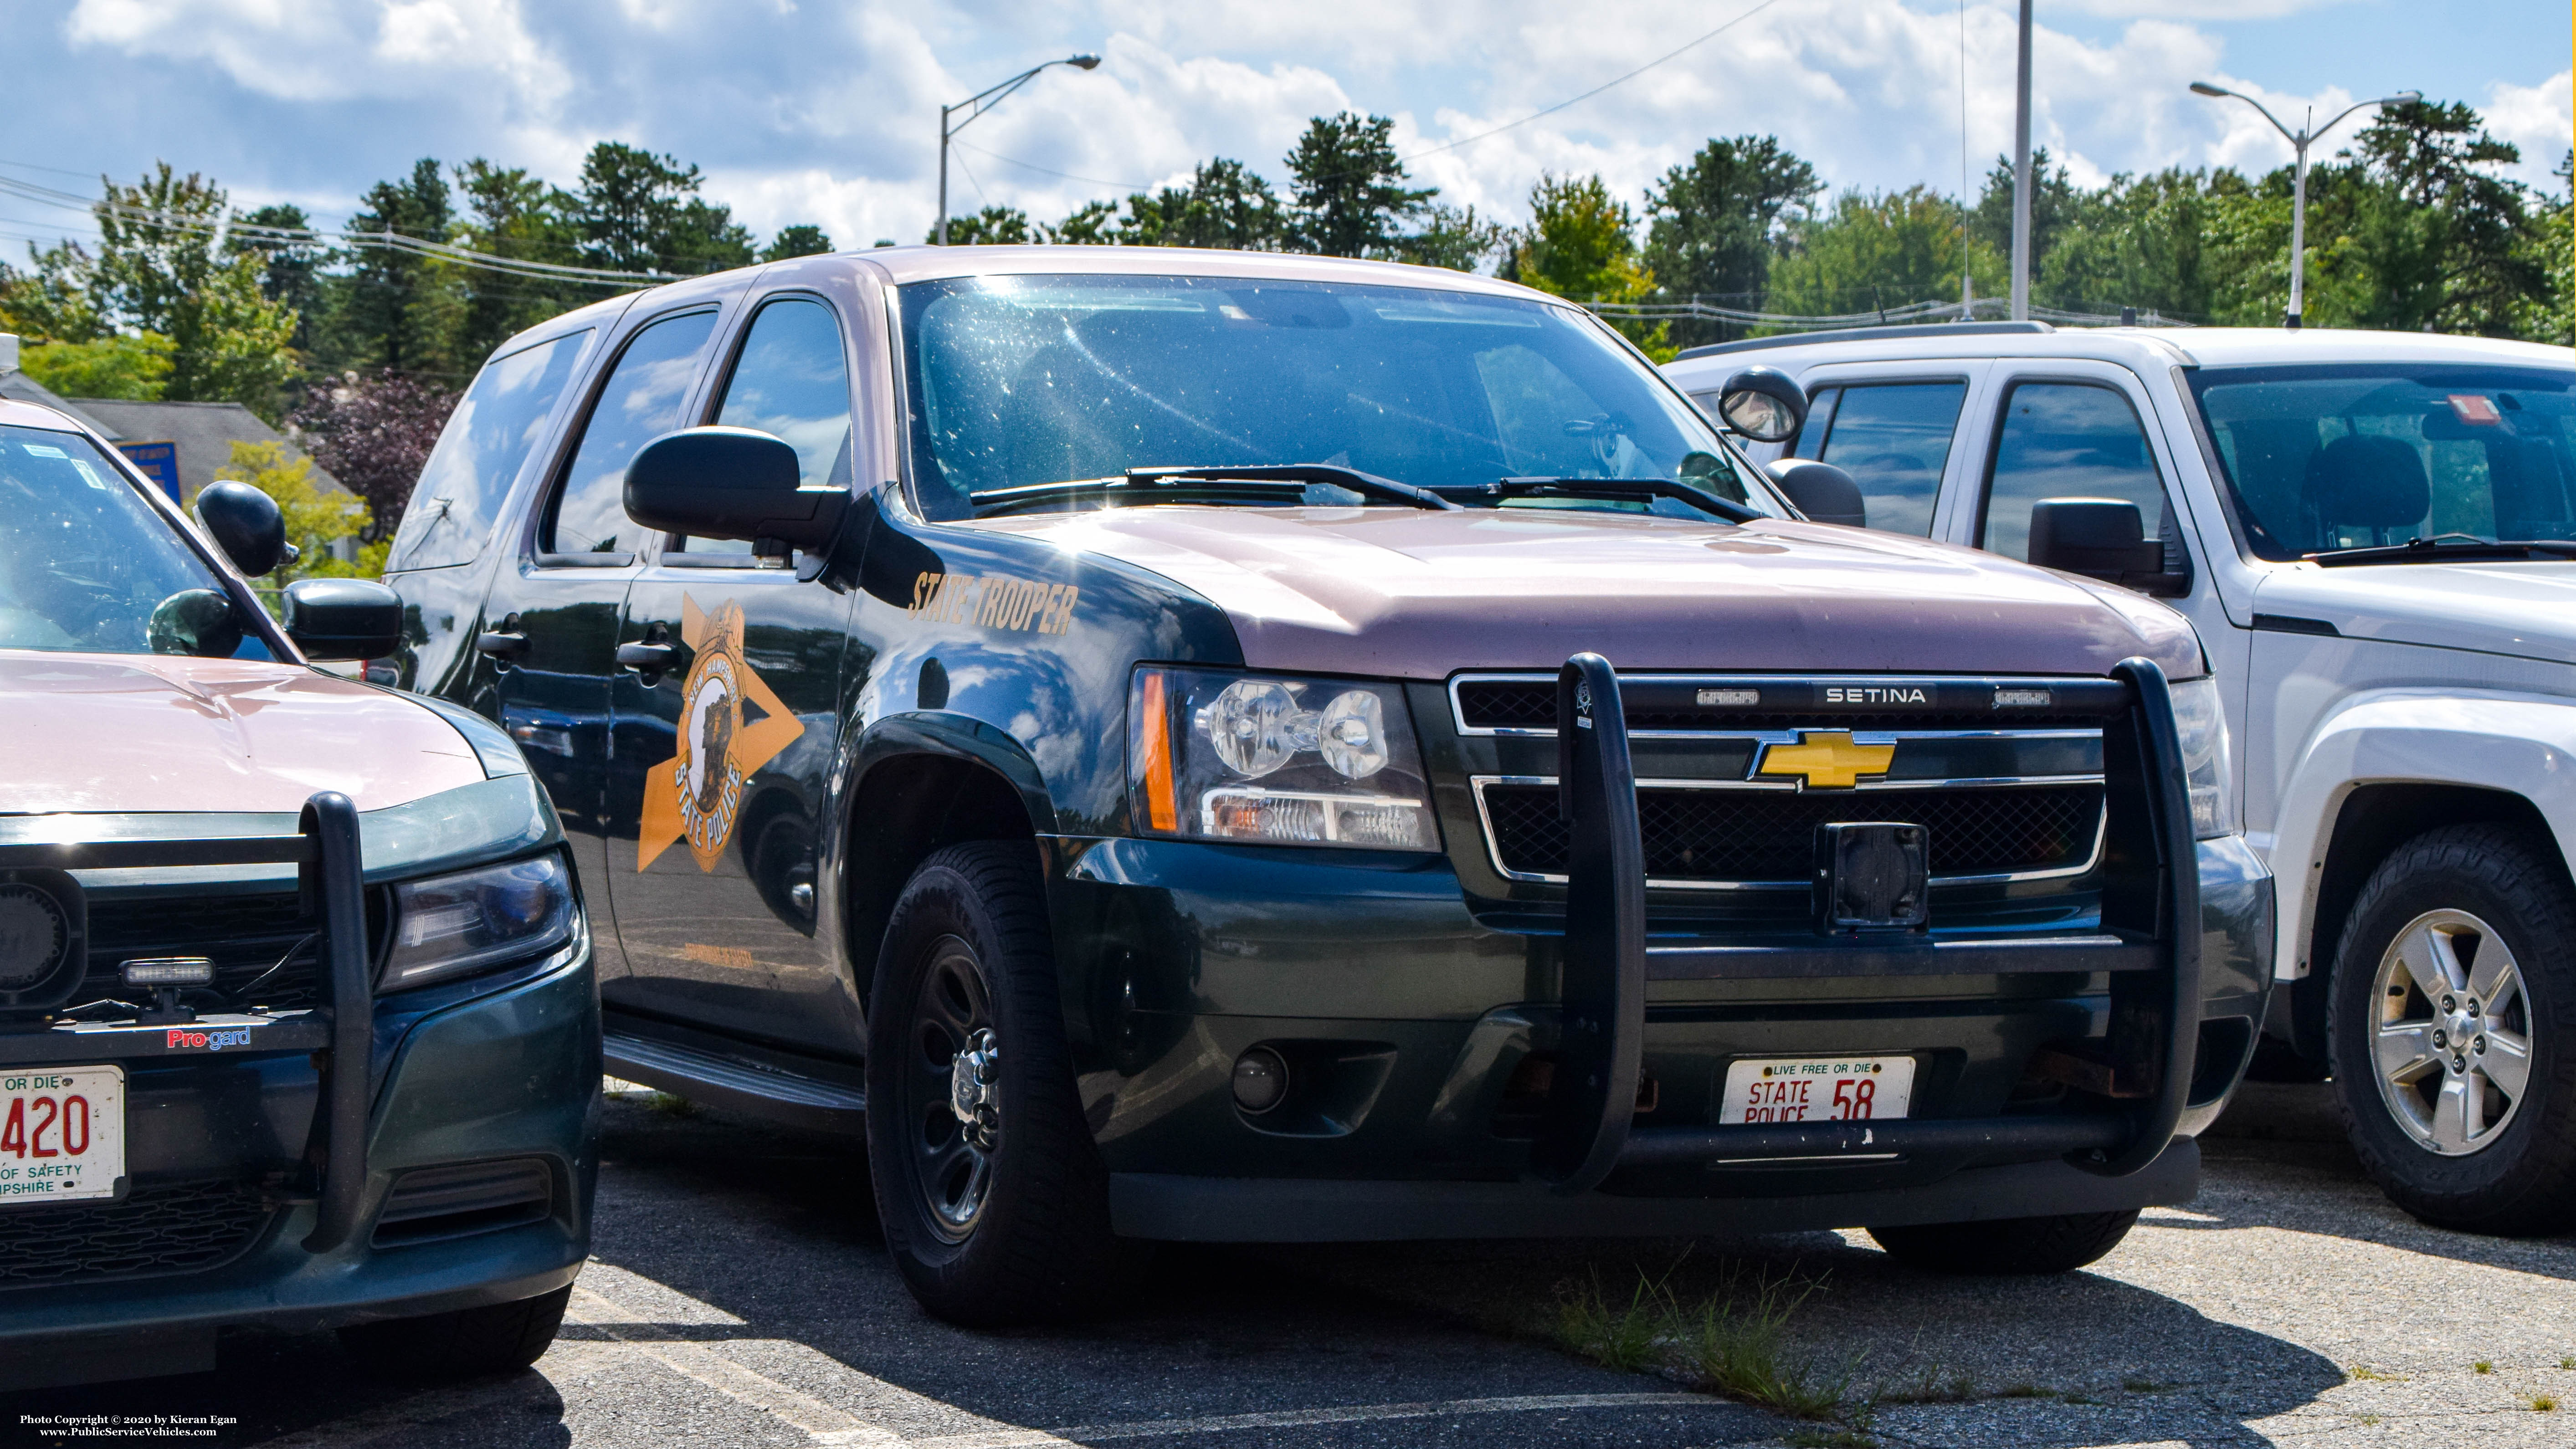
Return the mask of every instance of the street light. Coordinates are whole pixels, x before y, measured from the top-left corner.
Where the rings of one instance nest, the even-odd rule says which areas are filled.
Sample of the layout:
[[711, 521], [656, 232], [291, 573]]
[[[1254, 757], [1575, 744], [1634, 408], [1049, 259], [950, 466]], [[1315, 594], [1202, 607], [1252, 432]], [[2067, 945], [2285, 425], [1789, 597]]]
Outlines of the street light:
[[[1043, 71], [1057, 65], [1067, 65], [1087, 71], [1100, 65], [1100, 57], [1092, 54], [1079, 54], [1039, 64], [960, 103], [941, 106], [939, 214], [936, 232], [938, 245], [948, 244], [949, 205], [948, 200], [948, 161], [950, 141], [952, 136]], [[951, 124], [951, 115], [964, 112], [964, 118]]]
[[2293, 145], [2295, 157], [2291, 292], [2284, 326], [2295, 331], [2302, 326], [2304, 253], [2304, 205], [2309, 146], [2341, 121], [2363, 107], [2415, 103], [2421, 100], [2421, 92], [2409, 90], [2387, 97], [2356, 102], [2319, 127], [2293, 132], [2254, 98], [2203, 82], [2193, 82], [2188, 89], [2202, 96], [2239, 99], [2252, 106]]

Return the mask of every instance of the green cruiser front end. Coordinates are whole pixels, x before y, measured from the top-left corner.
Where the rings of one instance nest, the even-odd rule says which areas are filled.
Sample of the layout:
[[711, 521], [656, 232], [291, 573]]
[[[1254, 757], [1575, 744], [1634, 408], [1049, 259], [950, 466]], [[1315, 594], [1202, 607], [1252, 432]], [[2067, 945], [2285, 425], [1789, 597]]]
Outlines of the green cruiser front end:
[[[345, 1329], [361, 1357], [413, 1375], [468, 1371], [541, 1351], [589, 1246], [599, 1100], [600, 1018], [587, 923], [554, 812], [507, 738], [479, 718], [453, 712], [489, 778], [362, 814], [332, 795], [348, 825], [346, 907], [330, 905], [327, 819], [276, 813], [63, 813], [0, 818], [0, 876], [42, 883], [78, 922], [77, 987], [56, 1008], [0, 1022], [0, 1357], [0, 1384], [25, 1387], [210, 1369], [223, 1328]], [[344, 938], [357, 971], [334, 980], [335, 948]], [[427, 1352], [423, 1325], [462, 1327]]]

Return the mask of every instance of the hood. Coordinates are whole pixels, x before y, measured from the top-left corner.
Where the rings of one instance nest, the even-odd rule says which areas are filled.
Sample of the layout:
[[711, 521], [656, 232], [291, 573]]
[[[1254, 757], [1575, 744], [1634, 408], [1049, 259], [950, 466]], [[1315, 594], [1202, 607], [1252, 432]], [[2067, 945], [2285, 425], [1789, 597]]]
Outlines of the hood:
[[1170, 506], [998, 519], [977, 527], [1028, 534], [1149, 569], [1194, 591], [1230, 614], [1248, 666], [1435, 680], [1463, 668], [1556, 669], [1574, 652], [1594, 650], [1622, 669], [2103, 675], [2123, 658], [2145, 654], [2178, 679], [2204, 673], [2199, 642], [2182, 616], [2156, 603], [1980, 552], [1844, 527], [1768, 520], [1740, 526], [1638, 515], [1560, 510], [1237, 509]]
[[459, 732], [432, 712], [386, 692], [293, 664], [164, 656], [0, 651], [0, 717], [16, 747], [0, 777], [0, 813], [101, 812], [292, 812], [317, 790], [340, 790], [367, 811], [486, 779], [474, 750]]
[[2328, 621], [2346, 636], [2523, 657], [2562, 663], [2576, 662], [2576, 562], [2530, 562], [2368, 565], [2333, 568], [2302, 566], [2268, 572], [2256, 591], [2254, 607], [2260, 613]]

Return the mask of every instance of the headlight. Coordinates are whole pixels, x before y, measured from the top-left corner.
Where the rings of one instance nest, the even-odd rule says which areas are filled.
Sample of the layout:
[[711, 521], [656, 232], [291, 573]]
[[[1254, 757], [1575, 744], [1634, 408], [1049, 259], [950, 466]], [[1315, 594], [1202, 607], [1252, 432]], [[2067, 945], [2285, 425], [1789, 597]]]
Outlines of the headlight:
[[481, 971], [550, 950], [573, 938], [576, 909], [567, 868], [559, 854], [549, 854], [394, 886], [393, 944], [378, 984], [381, 991], [400, 990]]
[[1407, 708], [1398, 686], [1143, 667], [1133, 677], [1129, 712], [1131, 807], [1140, 833], [1184, 837], [1424, 851], [1437, 849], [1437, 837]]
[[2206, 677], [2169, 686], [2183, 760], [2195, 839], [2206, 839], [2235, 833], [2237, 827], [2229, 738], [2216, 679]]

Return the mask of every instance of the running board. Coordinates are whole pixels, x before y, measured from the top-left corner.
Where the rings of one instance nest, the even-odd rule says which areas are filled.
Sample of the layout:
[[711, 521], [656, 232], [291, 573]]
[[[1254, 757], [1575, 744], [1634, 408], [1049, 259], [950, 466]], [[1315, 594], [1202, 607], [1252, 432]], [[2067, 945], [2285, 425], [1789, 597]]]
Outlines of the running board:
[[694, 1100], [808, 1130], [854, 1135], [865, 1132], [866, 1094], [858, 1089], [765, 1067], [676, 1042], [612, 1033], [604, 1037], [603, 1052], [606, 1073]]

